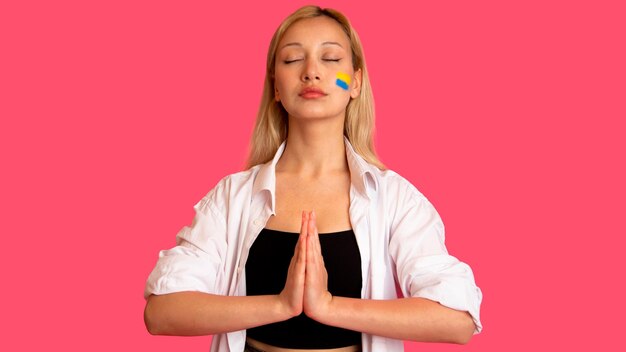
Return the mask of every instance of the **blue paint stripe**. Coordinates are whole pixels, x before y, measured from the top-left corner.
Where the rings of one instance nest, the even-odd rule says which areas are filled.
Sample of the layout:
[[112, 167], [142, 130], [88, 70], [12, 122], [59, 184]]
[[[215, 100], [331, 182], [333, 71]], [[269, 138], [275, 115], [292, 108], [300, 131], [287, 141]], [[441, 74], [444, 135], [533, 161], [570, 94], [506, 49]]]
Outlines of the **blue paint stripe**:
[[348, 84], [340, 79], [337, 79], [336, 82], [337, 85], [345, 90], [348, 90]]

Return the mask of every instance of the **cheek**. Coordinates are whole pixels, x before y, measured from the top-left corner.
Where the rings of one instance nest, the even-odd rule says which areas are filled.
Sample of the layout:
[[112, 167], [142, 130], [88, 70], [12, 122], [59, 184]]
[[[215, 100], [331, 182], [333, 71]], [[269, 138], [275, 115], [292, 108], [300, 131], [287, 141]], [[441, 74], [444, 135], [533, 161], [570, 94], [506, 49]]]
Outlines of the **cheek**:
[[342, 71], [338, 71], [336, 74], [335, 78], [335, 84], [340, 88], [345, 91], [348, 91], [352, 80], [350, 75], [349, 74]]
[[275, 86], [279, 91], [289, 86], [289, 79], [282, 73], [284, 72], [276, 72], [274, 80], [274, 84]]
[[283, 87], [282, 80], [277, 76], [275, 76], [274, 81], [274, 87], [275, 91], [280, 93], [283, 92]]

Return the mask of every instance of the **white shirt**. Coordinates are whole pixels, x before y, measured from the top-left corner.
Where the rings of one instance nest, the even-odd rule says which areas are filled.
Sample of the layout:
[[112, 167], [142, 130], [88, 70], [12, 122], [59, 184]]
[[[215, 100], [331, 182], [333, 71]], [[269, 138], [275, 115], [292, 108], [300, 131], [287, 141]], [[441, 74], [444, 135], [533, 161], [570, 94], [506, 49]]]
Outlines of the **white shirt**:
[[[434, 207], [413, 185], [393, 171], [382, 171], [367, 162], [355, 152], [349, 141], [345, 139], [346, 154], [351, 176], [349, 216], [361, 255], [363, 283], [361, 297], [367, 299], [397, 299], [396, 280], [404, 297], [421, 297], [436, 301], [445, 306], [470, 313], [476, 325], [476, 334], [482, 329], [478, 314], [483, 294], [476, 285], [470, 267], [449, 255], [444, 243], [444, 226]], [[144, 297], [183, 291], [197, 291], [221, 295], [246, 296], [245, 267], [250, 247], [270, 217], [275, 214], [275, 167], [285, 148], [284, 141], [270, 162], [224, 177], [195, 207], [196, 215], [191, 226], [184, 227], [177, 235], [177, 247], [160, 252], [158, 261], [147, 281]], [[243, 330], [213, 336], [211, 352], [243, 351], [247, 331]], [[362, 333], [362, 352], [383, 351], [403, 351], [403, 341]]]

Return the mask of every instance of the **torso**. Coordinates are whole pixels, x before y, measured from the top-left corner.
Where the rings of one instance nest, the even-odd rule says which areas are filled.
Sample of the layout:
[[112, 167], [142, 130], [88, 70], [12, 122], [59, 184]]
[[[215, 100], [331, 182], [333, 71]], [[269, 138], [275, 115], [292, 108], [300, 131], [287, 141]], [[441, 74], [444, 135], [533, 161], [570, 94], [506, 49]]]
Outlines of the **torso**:
[[312, 179], [304, 179], [298, 176], [290, 175], [276, 171], [276, 215], [271, 217], [266, 224], [266, 228], [288, 232], [300, 232], [302, 211], [308, 211], [315, 210], [317, 217], [317, 227], [319, 233], [330, 233], [348, 230], [352, 228], [349, 217], [350, 195], [350, 174], [348, 170], [331, 175]]
[[[287, 232], [300, 232], [301, 228], [302, 211], [315, 211], [317, 216], [317, 228], [319, 233], [332, 233], [353, 229], [349, 217], [350, 195], [350, 174], [348, 170], [331, 175], [312, 179], [305, 179], [301, 177], [276, 171], [276, 215], [271, 217], [266, 224], [265, 228]], [[268, 345], [248, 338], [250, 344], [265, 352], [294, 352], [302, 350], [280, 348]], [[360, 346], [349, 346], [344, 348], [320, 350], [326, 352], [349, 352], [360, 351]], [[305, 350], [309, 352], [314, 352], [319, 350]]]

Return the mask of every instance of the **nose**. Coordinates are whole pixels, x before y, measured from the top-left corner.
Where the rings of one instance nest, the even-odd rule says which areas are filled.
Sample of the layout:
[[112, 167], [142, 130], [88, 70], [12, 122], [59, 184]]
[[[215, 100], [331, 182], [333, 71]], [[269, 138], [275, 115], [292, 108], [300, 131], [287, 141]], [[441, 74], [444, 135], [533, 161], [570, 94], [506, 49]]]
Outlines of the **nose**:
[[302, 81], [318, 81], [321, 79], [318, 66], [316, 61], [314, 60], [307, 60], [302, 75]]

